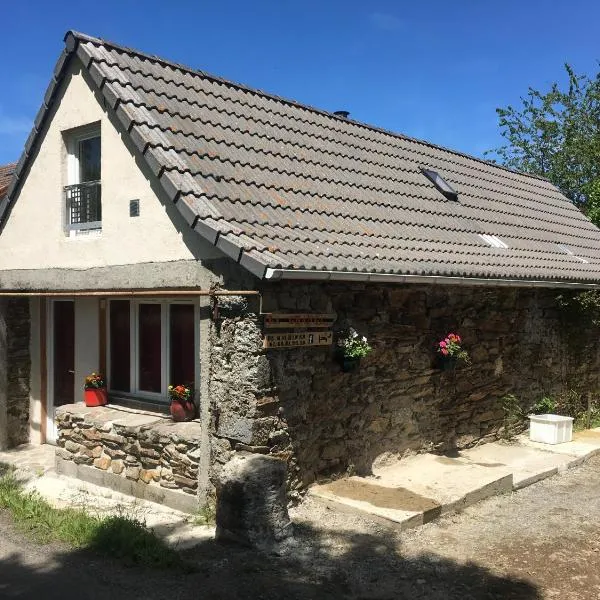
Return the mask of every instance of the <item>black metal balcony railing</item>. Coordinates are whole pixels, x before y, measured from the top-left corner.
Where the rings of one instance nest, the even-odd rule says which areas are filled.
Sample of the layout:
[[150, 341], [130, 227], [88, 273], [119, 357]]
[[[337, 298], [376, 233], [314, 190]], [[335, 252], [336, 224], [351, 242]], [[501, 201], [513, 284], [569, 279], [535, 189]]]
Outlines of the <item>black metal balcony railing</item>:
[[101, 227], [101, 186], [100, 181], [93, 181], [64, 187], [67, 215], [67, 227], [74, 230], [89, 229], [96, 229]]

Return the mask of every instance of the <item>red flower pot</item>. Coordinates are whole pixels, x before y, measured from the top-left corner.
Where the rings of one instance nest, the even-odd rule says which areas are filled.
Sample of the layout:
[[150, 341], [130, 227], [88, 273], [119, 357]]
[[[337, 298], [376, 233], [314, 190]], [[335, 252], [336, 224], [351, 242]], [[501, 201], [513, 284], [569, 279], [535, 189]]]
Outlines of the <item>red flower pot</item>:
[[108, 403], [107, 392], [106, 388], [92, 388], [84, 390], [84, 400], [86, 406], [91, 407], [103, 406]]
[[174, 421], [178, 422], [189, 421], [195, 417], [196, 409], [195, 404], [191, 400], [183, 401], [173, 398], [172, 397], [170, 404], [170, 413]]

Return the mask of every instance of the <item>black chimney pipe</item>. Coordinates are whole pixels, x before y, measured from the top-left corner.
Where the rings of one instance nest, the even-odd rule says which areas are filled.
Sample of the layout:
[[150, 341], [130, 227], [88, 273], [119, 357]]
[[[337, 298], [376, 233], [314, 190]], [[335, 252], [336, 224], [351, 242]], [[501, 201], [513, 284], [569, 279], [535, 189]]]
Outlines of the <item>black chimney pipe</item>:
[[333, 114], [339, 117], [346, 119], [349, 117], [350, 112], [345, 110], [337, 110], [339, 111], [334, 111], [334, 113]]

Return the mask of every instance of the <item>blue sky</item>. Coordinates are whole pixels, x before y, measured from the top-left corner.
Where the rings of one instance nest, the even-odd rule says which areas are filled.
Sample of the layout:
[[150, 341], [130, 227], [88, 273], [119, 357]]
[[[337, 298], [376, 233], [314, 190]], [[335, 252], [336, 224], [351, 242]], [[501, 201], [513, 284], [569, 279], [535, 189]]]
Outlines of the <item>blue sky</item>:
[[204, 1], [106, 0], [90, 2], [27, 0], [13, 3], [2, 14], [0, 93], [0, 164], [18, 159], [62, 46], [65, 30], [75, 29], [151, 53], [237, 81], [328, 110], [350, 110], [352, 118], [477, 155], [501, 143], [495, 108], [516, 103], [529, 86], [546, 89], [552, 81], [563, 79], [563, 62], [570, 62], [578, 72], [596, 73], [600, 56], [596, 32], [600, 16], [600, 3], [590, 0], [506, 0], [497, 3], [480, 0], [430, 0], [426, 3], [402, 1], [314, 0], [238, 0]]

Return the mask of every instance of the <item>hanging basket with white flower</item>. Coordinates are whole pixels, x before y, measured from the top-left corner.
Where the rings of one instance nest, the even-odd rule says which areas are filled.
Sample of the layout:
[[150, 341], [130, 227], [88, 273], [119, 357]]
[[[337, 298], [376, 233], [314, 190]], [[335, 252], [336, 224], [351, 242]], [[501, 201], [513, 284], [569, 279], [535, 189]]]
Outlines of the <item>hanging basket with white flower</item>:
[[342, 370], [345, 372], [354, 371], [360, 363], [360, 359], [368, 355], [372, 350], [365, 336], [360, 336], [355, 329], [350, 328], [346, 336], [338, 340], [337, 345], [337, 355], [342, 365]]

